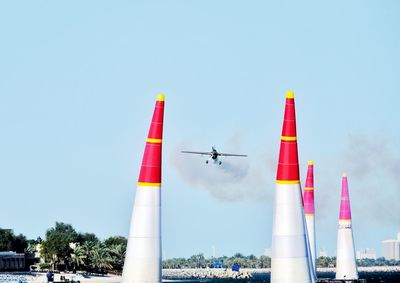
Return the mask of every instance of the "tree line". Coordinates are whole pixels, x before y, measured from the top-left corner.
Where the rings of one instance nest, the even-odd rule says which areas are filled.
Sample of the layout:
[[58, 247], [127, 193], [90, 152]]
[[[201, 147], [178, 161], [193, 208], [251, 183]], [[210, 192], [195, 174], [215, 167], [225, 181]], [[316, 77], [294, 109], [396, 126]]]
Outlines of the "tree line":
[[[4, 229], [0, 229], [0, 251], [14, 251], [18, 253], [24, 253], [28, 256], [32, 256], [38, 252], [44, 261], [38, 265], [38, 269], [42, 269], [64, 270], [73, 271], [77, 270], [102, 273], [113, 271], [118, 273], [122, 271], [127, 243], [127, 238], [120, 236], [116, 236], [110, 237], [102, 241], [93, 233], [79, 233], [71, 225], [60, 222], [56, 222], [55, 226], [47, 230], [44, 239], [39, 238], [35, 239], [28, 239], [22, 234], [16, 235], [10, 230]], [[170, 269], [219, 267], [230, 268], [233, 264], [237, 264], [242, 268], [270, 268], [271, 264], [271, 258], [266, 256], [245, 255], [238, 253], [230, 257], [226, 256], [206, 258], [202, 253], [198, 253], [187, 258], [174, 258], [163, 260], [162, 263], [163, 268]], [[363, 259], [357, 261], [358, 266], [387, 266], [400, 265], [400, 261], [390, 260], [382, 258], [375, 259]], [[317, 267], [332, 267], [336, 266], [336, 257], [319, 257], [317, 260]]]
[[[263, 255], [259, 257], [253, 255], [245, 256], [240, 253], [236, 253], [234, 256], [230, 257], [225, 256], [213, 258], [205, 258], [203, 254], [199, 253], [188, 258], [176, 258], [168, 259], [163, 261], [163, 269], [168, 269], [200, 268], [214, 267], [212, 266], [218, 265], [218, 267], [230, 268], [234, 264], [238, 264], [242, 268], [271, 268], [271, 258]], [[393, 266], [400, 265], [400, 261], [392, 260], [387, 260], [382, 257], [375, 259], [365, 259], [357, 260], [357, 266]], [[317, 267], [336, 267], [336, 257], [317, 257]]]
[[199, 253], [200, 254], [193, 255], [188, 258], [175, 258], [163, 260], [163, 269], [173, 269], [196, 268], [205, 268], [210, 267], [225, 268], [229, 268], [233, 265], [236, 264], [243, 268], [266, 268], [270, 267], [271, 263], [270, 257], [264, 256], [257, 257], [253, 255], [245, 256], [241, 253], [237, 253], [230, 257], [225, 256], [217, 257], [205, 258], [203, 254]]
[[45, 261], [38, 264], [37, 269], [46, 270], [44, 269], [75, 271], [78, 270], [101, 273], [113, 271], [118, 272], [122, 271], [127, 243], [127, 238], [120, 236], [116, 236], [110, 237], [102, 241], [93, 233], [78, 233], [71, 225], [60, 222], [56, 222], [55, 226], [47, 230], [45, 236], [44, 240], [40, 238], [28, 240], [23, 234], [16, 235], [10, 230], [4, 229], [0, 229], [0, 251], [14, 251], [18, 253], [25, 253], [25, 255], [32, 257], [36, 253], [40, 253], [40, 257]]

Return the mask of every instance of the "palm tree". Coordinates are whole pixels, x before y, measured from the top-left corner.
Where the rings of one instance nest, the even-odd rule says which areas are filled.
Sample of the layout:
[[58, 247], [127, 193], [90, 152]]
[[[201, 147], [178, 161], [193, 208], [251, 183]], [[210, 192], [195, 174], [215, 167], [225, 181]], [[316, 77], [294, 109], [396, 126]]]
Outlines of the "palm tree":
[[260, 255], [259, 263], [259, 267], [262, 268], [267, 268], [271, 267], [271, 258], [263, 255], [261, 257]]
[[82, 249], [85, 256], [84, 261], [84, 266], [87, 268], [91, 266], [92, 266], [91, 257], [91, 252], [93, 248], [96, 244], [95, 243], [90, 241], [86, 241], [81, 245], [80, 246]]
[[34, 243], [29, 243], [26, 249], [25, 250], [26, 253], [33, 254], [36, 252], [36, 244]]
[[100, 273], [103, 273], [105, 269], [112, 269], [112, 263], [111, 265], [112, 259], [109, 249], [107, 248], [102, 244], [96, 244], [91, 251], [91, 253], [92, 267], [100, 271]]
[[73, 253], [71, 253], [71, 261], [74, 266], [73, 268], [74, 270], [75, 271], [77, 267], [81, 266], [79, 265], [84, 265], [85, 261], [84, 261], [87, 257], [84, 247], [78, 245], [73, 249]]
[[111, 263], [114, 269], [117, 270], [121, 271], [124, 263], [126, 249], [124, 245], [120, 244], [115, 244], [117, 245], [114, 245], [109, 248], [109, 252], [111, 257]]

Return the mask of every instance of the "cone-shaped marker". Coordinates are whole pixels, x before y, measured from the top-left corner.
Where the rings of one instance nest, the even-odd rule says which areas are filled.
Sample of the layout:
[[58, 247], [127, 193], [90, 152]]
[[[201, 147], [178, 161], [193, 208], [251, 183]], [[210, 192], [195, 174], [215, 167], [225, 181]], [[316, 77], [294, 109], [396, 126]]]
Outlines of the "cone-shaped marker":
[[304, 207], [304, 211], [308, 235], [310, 249], [312, 266], [315, 275], [316, 277], [316, 253], [315, 230], [315, 221], [314, 214], [315, 216], [314, 197], [314, 180], [313, 161], [308, 161], [308, 167], [307, 176], [305, 186], [303, 194]]
[[164, 108], [164, 96], [160, 94], [157, 99], [142, 161], [138, 182], [133, 210], [126, 254], [122, 277], [122, 283], [149, 282], [147, 283], [161, 282], [162, 269], [161, 260], [161, 169], [162, 147], [163, 122]]
[[351, 215], [349, 194], [347, 176], [343, 173], [342, 182], [342, 188], [340, 208], [339, 223], [337, 243], [337, 249], [336, 272], [336, 279], [358, 279], [358, 273], [356, 263], [354, 243], [351, 220]]
[[295, 282], [299, 283], [306, 282], [313, 282], [313, 277], [310, 265], [303, 207], [302, 196], [299, 178], [299, 171], [297, 145], [294, 94], [291, 90], [286, 95], [286, 103], [280, 148], [279, 161], [277, 171], [272, 234], [272, 251], [271, 274], [271, 282]]

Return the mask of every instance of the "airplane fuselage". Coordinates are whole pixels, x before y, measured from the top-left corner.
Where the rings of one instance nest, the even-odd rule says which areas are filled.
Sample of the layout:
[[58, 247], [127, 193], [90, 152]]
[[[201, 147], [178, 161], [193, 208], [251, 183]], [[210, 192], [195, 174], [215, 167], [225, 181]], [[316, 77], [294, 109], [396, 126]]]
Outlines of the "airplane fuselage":
[[212, 146], [212, 151], [210, 152], [210, 156], [208, 160], [206, 162], [207, 164], [209, 159], [210, 160], [211, 160], [216, 164], [222, 165], [221, 164], [223, 163], [218, 159], [219, 154], [215, 148], [213, 147]]

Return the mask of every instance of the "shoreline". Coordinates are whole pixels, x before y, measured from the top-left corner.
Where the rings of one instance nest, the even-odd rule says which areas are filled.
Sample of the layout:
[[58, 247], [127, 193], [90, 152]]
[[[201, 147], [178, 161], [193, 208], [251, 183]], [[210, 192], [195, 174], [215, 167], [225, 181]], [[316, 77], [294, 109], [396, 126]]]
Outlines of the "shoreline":
[[[201, 269], [162, 269], [162, 278], [166, 280], [215, 279], [250, 279], [262, 276], [269, 276], [271, 271], [270, 268], [243, 268], [238, 272], [237, 272], [222, 268], [218, 269], [207, 268]], [[70, 281], [79, 281], [82, 283], [117, 283], [121, 282], [121, 276], [111, 274], [101, 275], [89, 274], [91, 275], [66, 273], [61, 272], [54, 274], [54, 281], [59, 282], [61, 281], [61, 276]], [[44, 283], [47, 283], [46, 273], [38, 272], [0, 272], [0, 282]], [[358, 267], [358, 272], [367, 274], [372, 273], [385, 273], [389, 274], [394, 273], [400, 273], [400, 266], [374, 266], [370, 267]], [[317, 270], [319, 277], [324, 277], [324, 275], [333, 274], [335, 273], [335, 268], [318, 268]], [[15, 280], [10, 280], [11, 278]]]
[[[78, 281], [82, 283], [88, 283], [90, 282], [95, 283], [99, 282], [105, 283], [103, 282], [110, 283], [117, 283], [121, 282], [121, 276], [108, 274], [102, 275], [98, 275], [92, 274], [88, 275], [84, 274], [76, 274], [60, 272], [54, 274], [54, 282], [61, 282], [61, 276], [70, 281]], [[0, 272], [0, 282], [4, 282], [41, 283], [47, 283], [47, 278], [45, 272]], [[9, 280], [2, 280], [2, 278], [7, 279]]]

